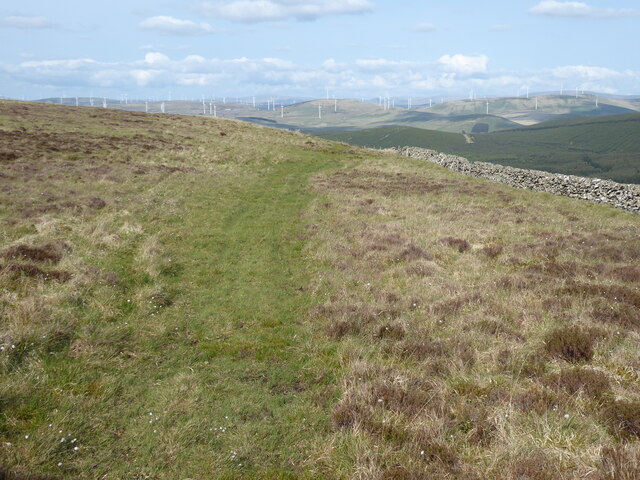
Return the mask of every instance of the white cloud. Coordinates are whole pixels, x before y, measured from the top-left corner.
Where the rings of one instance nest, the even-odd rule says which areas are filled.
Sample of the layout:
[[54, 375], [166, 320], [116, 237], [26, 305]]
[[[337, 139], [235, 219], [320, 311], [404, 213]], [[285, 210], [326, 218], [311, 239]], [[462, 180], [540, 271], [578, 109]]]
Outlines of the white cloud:
[[628, 9], [621, 9], [599, 8], [591, 6], [583, 2], [571, 1], [543, 0], [529, 10], [533, 14], [549, 16], [586, 18], [587, 17], [618, 17], [635, 16], [639, 12]]
[[463, 75], [471, 75], [479, 73], [483, 73], [487, 71], [488, 63], [488, 57], [484, 55], [475, 55], [469, 56], [458, 54], [454, 55], [443, 55], [438, 61], [441, 67], [444, 71]]
[[202, 93], [223, 95], [248, 94], [285, 94], [323, 97], [326, 86], [330, 87], [339, 96], [350, 96], [354, 98], [383, 95], [397, 96], [466, 95], [471, 88], [479, 95], [513, 95], [524, 85], [529, 86], [531, 91], [558, 91], [562, 83], [567, 90], [577, 88], [591, 91], [637, 93], [640, 82], [640, 71], [618, 71], [599, 66], [569, 65], [535, 71], [509, 71], [489, 69], [487, 56], [481, 55], [446, 55], [437, 60], [420, 62], [400, 61], [383, 58], [347, 60], [328, 59], [316, 64], [298, 64], [282, 58], [251, 58], [243, 57], [227, 59], [211, 58], [193, 54], [174, 59], [164, 54], [152, 51], [144, 53], [138, 60], [125, 62], [103, 62], [87, 58], [63, 60], [25, 61], [15, 64], [0, 63], [0, 84], [5, 84], [7, 79], [31, 87], [63, 90], [68, 92], [75, 88], [79, 90], [98, 89], [116, 94], [123, 92], [145, 96], [164, 93], [171, 88], [184, 88], [198, 96]]
[[374, 72], [380, 72], [403, 69], [410, 68], [418, 65], [414, 62], [399, 61], [384, 59], [358, 59], [354, 62], [360, 70]]
[[166, 64], [171, 60], [167, 56], [161, 53], [157, 52], [150, 52], [145, 55], [145, 59], [144, 61], [148, 64]]
[[214, 33], [213, 27], [207, 23], [197, 23], [192, 21], [179, 19], [169, 16], [154, 16], [146, 19], [139, 23], [138, 28], [145, 30], [152, 30], [167, 35], [185, 35], [190, 36], [205, 35]]
[[345, 14], [362, 14], [373, 10], [373, 4], [367, 0], [230, 0], [225, 1], [207, 1], [199, 3], [195, 8], [202, 14], [206, 16], [221, 18], [234, 22], [249, 23], [255, 23], [269, 21], [275, 21], [292, 18], [298, 20], [314, 20], [325, 16]]
[[574, 77], [593, 79], [600, 79], [598, 80], [613, 78], [622, 75], [622, 73], [606, 68], [580, 65], [576, 65], [574, 66], [564, 66], [553, 69], [553, 73], [556, 77], [564, 79]]
[[437, 29], [437, 27], [431, 24], [427, 23], [424, 23], [417, 25], [411, 29], [415, 32], [419, 32], [426, 33], [435, 32]]
[[37, 29], [52, 28], [55, 26], [48, 18], [41, 16], [8, 16], [1, 20], [0, 21], [0, 26], [5, 27], [24, 29]]

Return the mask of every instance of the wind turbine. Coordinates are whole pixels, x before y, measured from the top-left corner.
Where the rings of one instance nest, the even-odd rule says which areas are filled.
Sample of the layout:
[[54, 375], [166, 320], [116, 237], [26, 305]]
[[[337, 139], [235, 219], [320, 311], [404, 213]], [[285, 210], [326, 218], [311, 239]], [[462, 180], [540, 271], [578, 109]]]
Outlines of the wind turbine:
[[337, 100], [335, 96], [334, 97], [334, 113], [337, 113]]
[[281, 118], [285, 117], [284, 116], [284, 105], [281, 104]]
[[107, 106], [107, 100], [105, 96], [103, 99], [103, 108], [105, 108], [106, 110]]
[[486, 115], [489, 115], [489, 101], [487, 101], [486, 104]]

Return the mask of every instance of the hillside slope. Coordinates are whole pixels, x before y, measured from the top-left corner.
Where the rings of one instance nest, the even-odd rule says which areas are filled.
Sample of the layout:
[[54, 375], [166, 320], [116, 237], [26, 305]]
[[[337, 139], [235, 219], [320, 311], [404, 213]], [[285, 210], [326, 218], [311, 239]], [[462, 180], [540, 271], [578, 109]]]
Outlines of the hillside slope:
[[516, 167], [542, 170], [551, 172], [610, 179], [623, 183], [640, 183], [640, 114], [613, 115], [615, 116], [558, 119], [529, 127], [494, 133], [473, 135], [473, 143], [466, 142], [464, 137], [405, 127], [393, 127], [352, 132], [321, 132], [319, 136], [363, 146], [384, 148], [407, 145], [434, 149], [467, 157], [472, 160], [492, 162]]
[[0, 104], [0, 470], [65, 478], [101, 479], [250, 478], [402, 479], [633, 478], [640, 472], [640, 362], [639, 217], [613, 208], [520, 190], [457, 175], [428, 163], [229, 120], [6, 102]]

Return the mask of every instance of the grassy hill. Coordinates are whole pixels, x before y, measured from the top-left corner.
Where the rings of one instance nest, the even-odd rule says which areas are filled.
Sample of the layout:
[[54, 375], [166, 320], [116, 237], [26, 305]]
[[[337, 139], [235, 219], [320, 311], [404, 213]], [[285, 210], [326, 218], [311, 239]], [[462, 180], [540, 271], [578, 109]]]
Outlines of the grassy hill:
[[508, 187], [458, 175], [425, 162], [230, 120], [1, 101], [0, 114], [0, 470], [73, 479], [238, 479], [397, 479], [636, 478], [640, 470], [640, 359], [637, 348], [640, 330], [639, 216], [610, 207]]
[[486, 114], [486, 103], [489, 102], [489, 110], [490, 114], [525, 125], [530, 125], [563, 117], [590, 116], [598, 116], [620, 114], [636, 112], [640, 110], [639, 105], [636, 99], [613, 99], [600, 97], [597, 108], [595, 94], [581, 94], [576, 97], [572, 95], [541, 95], [529, 98], [519, 97], [507, 97], [457, 101], [438, 104], [429, 109], [425, 107], [420, 110], [427, 110], [444, 116]]
[[[417, 106], [411, 110], [401, 107], [386, 108], [379, 104], [346, 99], [324, 99], [287, 104], [267, 107], [267, 103], [257, 103], [255, 109], [252, 104], [230, 101], [223, 103], [219, 100], [215, 102], [188, 101], [184, 100], [143, 102], [106, 99], [108, 108], [142, 112], [159, 113], [164, 102], [166, 113], [199, 116], [214, 116], [214, 104], [216, 117], [242, 120], [275, 128], [304, 130], [310, 132], [319, 132], [327, 129], [336, 130], [353, 130], [398, 125], [457, 133], [471, 132], [480, 125], [490, 132], [511, 129], [568, 116], [598, 116], [627, 113], [640, 110], [640, 103], [630, 99], [616, 99], [602, 98], [597, 109], [594, 95], [582, 95], [578, 97], [545, 95], [537, 98], [539, 109], [535, 109], [535, 99], [515, 98], [505, 98], [489, 99], [491, 115], [486, 115], [486, 100], [456, 101], [429, 106]], [[91, 98], [44, 98], [42, 102], [75, 106], [77, 101], [79, 106], [90, 106]], [[103, 99], [92, 100], [97, 107], [102, 106]]]
[[353, 132], [322, 132], [319, 136], [358, 145], [382, 148], [406, 145], [428, 148], [464, 156], [472, 160], [492, 162], [511, 166], [584, 176], [610, 179], [625, 183], [640, 183], [640, 114], [630, 114], [600, 117], [576, 117], [558, 119], [529, 127], [485, 134], [473, 135], [473, 143], [468, 143], [463, 136], [405, 127], [391, 127]]

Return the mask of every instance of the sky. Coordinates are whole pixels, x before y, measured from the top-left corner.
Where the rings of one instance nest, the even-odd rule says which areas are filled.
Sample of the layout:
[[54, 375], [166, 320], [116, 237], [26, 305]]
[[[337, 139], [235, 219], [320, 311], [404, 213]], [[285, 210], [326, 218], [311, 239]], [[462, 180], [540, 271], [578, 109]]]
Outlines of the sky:
[[640, 29], [640, 2], [636, 0], [602, 0], [572, 1], [550, 0], [408, 0], [114, 0], [94, 3], [83, 0], [5, 0], [0, 6], [0, 96], [30, 99], [63, 96], [107, 96], [113, 98], [205, 98], [265, 96], [321, 98], [328, 94], [337, 98], [422, 97], [513, 96], [529, 92], [585, 91], [625, 95], [640, 95], [640, 54], [637, 49]]

